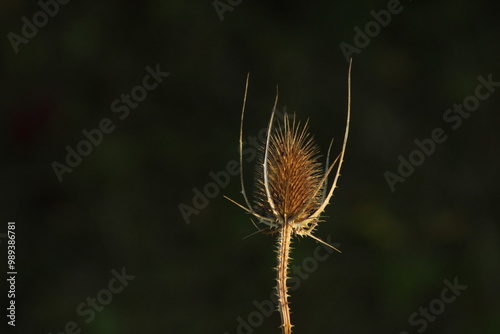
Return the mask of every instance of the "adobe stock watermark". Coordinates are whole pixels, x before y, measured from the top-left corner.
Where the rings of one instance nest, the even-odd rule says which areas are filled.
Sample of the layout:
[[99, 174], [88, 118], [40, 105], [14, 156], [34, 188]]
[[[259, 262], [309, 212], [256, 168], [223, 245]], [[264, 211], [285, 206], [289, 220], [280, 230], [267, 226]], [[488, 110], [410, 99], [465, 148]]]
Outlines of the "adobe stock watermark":
[[[401, 155], [398, 156], [399, 164], [397, 168], [397, 174], [387, 170], [383, 174], [391, 192], [394, 192], [397, 183], [402, 183], [414, 173], [416, 167], [420, 166], [435, 152], [437, 144], [443, 144], [448, 138], [448, 136], [443, 128], [438, 127], [433, 129], [428, 137], [421, 140], [417, 138], [414, 141], [416, 148], [409, 153], [406, 158]], [[464, 98], [461, 104], [454, 104], [452, 108], [445, 110], [442, 117], [446, 125], [453, 130], [457, 130], [462, 125], [463, 121], [471, 116], [471, 112], [476, 111], [479, 107], [480, 101], [484, 101], [490, 97], [500, 85], [500, 82], [493, 81], [491, 72], [486, 79], [480, 75], [476, 78], [479, 82], [475, 89], [474, 93]]]
[[[244, 317], [240, 316], [236, 317], [237, 326], [234, 333], [239, 334], [252, 334], [256, 328], [261, 327], [267, 317], [268, 318], [277, 310], [278, 302], [278, 298], [276, 294], [276, 289], [273, 289], [268, 299], [265, 299], [260, 301], [254, 300], [252, 303], [254, 310]], [[315, 248], [312, 255], [303, 259], [300, 265], [291, 265], [290, 270], [291, 274], [292, 274], [288, 281], [290, 291], [298, 290], [302, 282], [306, 280], [318, 269], [319, 263], [326, 261], [334, 251], [333, 249], [322, 244], [318, 244]], [[331, 242], [331, 235], [327, 235], [327, 242], [339, 249], [340, 244], [335, 244]], [[223, 334], [230, 334], [228, 331]]]
[[223, 22], [225, 18], [224, 17], [225, 13], [227, 12], [231, 12], [235, 9], [234, 8], [241, 4], [244, 0], [225, 0], [227, 1], [219, 0], [213, 0], [212, 4], [221, 22]]
[[[458, 296], [459, 296], [466, 290], [468, 286], [459, 284], [457, 276], [455, 277], [452, 284], [447, 278], [443, 282], [445, 286], [442, 290], [439, 297], [430, 301], [427, 307], [419, 307], [418, 311], [411, 314], [408, 318], [409, 324], [414, 327], [418, 327], [416, 330], [417, 333], [422, 333], [428, 328], [429, 322], [434, 322], [437, 318], [440, 315], [445, 311], [446, 305], [455, 302]], [[410, 334], [408, 331], [402, 331], [398, 334]]]
[[[210, 202], [210, 199], [213, 199], [219, 195], [222, 189], [225, 189], [229, 184], [232, 177], [240, 174], [239, 165], [239, 160], [231, 160], [226, 163], [225, 169], [217, 172], [210, 171], [208, 175], [213, 182], [208, 182], [201, 188], [196, 187], [192, 189], [194, 195], [190, 205], [183, 203], [178, 204], [178, 208], [186, 224], [190, 224], [192, 215], [199, 215], [203, 209], [207, 207]], [[242, 154], [246, 162], [251, 162], [257, 157], [257, 153], [262, 143], [265, 142], [267, 131], [267, 127], [260, 129], [257, 136], [248, 136], [247, 140], [243, 143], [243, 149]], [[282, 112], [276, 109], [275, 117], [281, 120], [283, 119], [283, 112], [286, 112], [286, 107], [284, 107]]]
[[33, 14], [30, 21], [25, 15], [21, 19], [22, 25], [20, 30], [21, 35], [11, 32], [6, 35], [16, 55], [19, 51], [19, 46], [22, 44], [27, 45], [31, 39], [35, 38], [39, 31], [39, 29], [44, 27], [48, 24], [49, 20], [57, 15], [61, 6], [67, 4], [70, 0], [41, 0], [36, 3], [41, 9]]
[[353, 54], [358, 54], [370, 44], [372, 38], [376, 37], [381, 33], [382, 29], [387, 27], [390, 23], [393, 15], [400, 14], [403, 10], [403, 6], [401, 5], [399, 0], [389, 0], [387, 4], [387, 10], [383, 9], [377, 12], [373, 10], [369, 13], [375, 20], [368, 21], [365, 25], [362, 31], [357, 25], [354, 28], [355, 35], [353, 39], [354, 46], [345, 42], [341, 42], [339, 46], [348, 63]]
[[[98, 313], [102, 312], [113, 300], [116, 295], [123, 292], [124, 288], [128, 286], [130, 281], [134, 280], [136, 276], [128, 275], [123, 267], [120, 272], [116, 271], [115, 269], [111, 270], [112, 277], [108, 282], [107, 286], [97, 292], [95, 296], [87, 297], [86, 300], [76, 306], [76, 314], [80, 317], [83, 322], [87, 324], [93, 321]], [[82, 329], [78, 322], [71, 320], [66, 323], [63, 330], [55, 333], [56, 334], [78, 334], [82, 333]], [[49, 334], [53, 334], [51, 331]]]
[[[65, 164], [57, 161], [52, 161], [51, 166], [60, 184], [63, 180], [64, 173], [72, 173], [74, 169], [80, 165], [85, 157], [91, 154], [94, 148], [98, 146], [102, 143], [105, 134], [110, 134], [115, 130], [116, 126], [110, 118], [104, 117], [98, 123], [98, 127], [88, 130], [84, 128], [81, 132], [84, 138], [76, 144], [76, 150], [67, 144], [65, 148], [67, 152], [65, 160]], [[111, 111], [116, 114], [120, 120], [125, 120], [129, 115], [131, 109], [136, 109], [139, 105], [139, 103], [145, 100], [149, 92], [157, 88], [169, 74], [168, 72], [162, 72], [158, 63], [155, 69], [147, 65], [145, 69], [147, 73], [143, 77], [141, 85], [134, 86], [131, 90], [129, 94], [122, 93], [119, 98], [112, 101], [110, 107]]]

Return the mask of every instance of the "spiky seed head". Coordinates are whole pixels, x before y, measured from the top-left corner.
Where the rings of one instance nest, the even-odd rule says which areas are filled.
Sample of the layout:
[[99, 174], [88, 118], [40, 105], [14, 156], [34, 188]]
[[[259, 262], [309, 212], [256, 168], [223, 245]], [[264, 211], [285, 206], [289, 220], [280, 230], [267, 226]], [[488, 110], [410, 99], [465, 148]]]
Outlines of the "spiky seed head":
[[268, 185], [270, 196], [275, 207], [276, 218], [266, 194], [262, 167], [264, 162], [262, 156], [256, 174], [256, 194], [255, 211], [268, 218], [274, 218], [276, 222], [299, 222], [310, 217], [318, 208], [321, 204], [322, 198], [320, 188], [323, 175], [322, 165], [318, 161], [319, 151], [312, 137], [308, 132], [307, 123], [303, 126], [295, 120], [295, 114], [291, 117], [285, 113], [281, 124], [274, 128], [270, 138], [267, 163], [268, 173]]

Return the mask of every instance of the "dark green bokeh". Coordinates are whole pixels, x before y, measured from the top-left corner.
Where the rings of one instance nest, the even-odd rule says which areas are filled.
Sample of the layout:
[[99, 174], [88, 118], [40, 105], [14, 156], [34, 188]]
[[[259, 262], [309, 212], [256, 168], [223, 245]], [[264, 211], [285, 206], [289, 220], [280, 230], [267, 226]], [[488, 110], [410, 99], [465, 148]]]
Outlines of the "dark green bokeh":
[[[1, 52], [0, 71], [2, 142], [2, 186], [0, 233], [5, 232], [7, 221], [17, 221], [17, 326], [8, 333], [60, 333], [68, 321], [75, 321], [84, 333], [237, 333], [238, 318], [259, 320], [253, 302], [268, 299], [274, 284], [275, 249], [273, 236], [259, 235], [242, 239], [255, 231], [247, 214], [222, 197], [223, 193], [242, 202], [237, 176], [187, 224], [179, 210], [179, 204], [193, 205], [194, 188], [201, 190], [212, 180], [210, 173], [224, 171], [229, 161], [238, 159], [239, 120], [246, 73], [251, 73], [244, 138], [266, 127], [278, 83], [280, 92], [279, 108], [295, 111], [300, 119], [310, 119], [310, 129], [324, 153], [332, 136], [338, 153], [344, 128], [347, 102], [347, 63], [339, 46], [343, 42], [354, 44], [355, 31], [374, 19], [369, 11], [386, 9], [387, 1], [330, 2], [276, 1], [256, 4], [246, 0], [225, 13], [222, 23], [211, 1], [70, 1], [15, 54], [7, 35], [10, 31], [20, 35], [23, 15], [30, 19], [41, 7], [34, 2], [20, 1], [0, 4]], [[440, 297], [445, 279], [467, 285], [467, 289], [426, 327], [425, 333], [496, 333], [500, 331], [499, 308], [500, 243], [498, 193], [500, 90], [494, 92], [454, 131], [443, 120], [444, 111], [475, 93], [479, 75], [500, 81], [498, 12], [486, 1], [402, 1], [403, 10], [353, 58], [351, 132], [339, 186], [315, 235], [341, 244], [342, 254], [333, 254], [315, 268], [292, 294], [292, 322], [297, 333], [415, 333], [423, 327], [409, 324], [410, 315]], [[60, 184], [50, 164], [65, 161], [67, 144], [74, 149], [83, 138], [82, 129], [95, 129], [103, 118], [110, 118], [116, 127]], [[443, 128], [448, 138], [392, 193], [383, 174], [397, 171], [399, 154], [407, 158], [416, 147], [413, 140], [428, 138], [434, 128]], [[141, 83], [149, 65], [171, 74], [122, 120], [111, 109], [111, 102]], [[89, 323], [76, 312], [78, 305], [107, 287], [113, 271], [123, 269], [136, 277]], [[304, 265], [318, 246], [311, 238], [294, 242], [294, 265]], [[253, 331], [257, 333], [279, 333], [279, 317], [276, 311]], [[6, 258], [5, 239], [1, 239], [1, 259]], [[252, 164], [246, 166], [249, 188]]]

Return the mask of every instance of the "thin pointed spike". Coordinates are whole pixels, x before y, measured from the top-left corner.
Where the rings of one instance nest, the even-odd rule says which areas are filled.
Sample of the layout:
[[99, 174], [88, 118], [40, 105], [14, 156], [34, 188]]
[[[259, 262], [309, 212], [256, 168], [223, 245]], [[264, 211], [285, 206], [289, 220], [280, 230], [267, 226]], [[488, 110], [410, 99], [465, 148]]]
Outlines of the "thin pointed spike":
[[253, 210], [246, 207], [245, 207], [232, 199], [224, 195], [222, 196], [244, 210], [248, 213], [253, 215], [255, 217], [264, 221], [266, 221], [271, 222], [272, 220], [263, 216], [260, 215], [253, 211]]
[[242, 239], [246, 239], [257, 234], [262, 233], [266, 230], [263, 230], [259, 229], [259, 230], [252, 233], [242, 238]]
[[324, 241], [320, 239], [312, 234], [308, 234], [306, 235], [321, 243], [337, 251], [337, 252], [342, 253], [340, 250]]
[[243, 148], [242, 150], [243, 142], [242, 138], [243, 136], [243, 126], [244, 114], [246, 105], [247, 91], [248, 93], [249, 76], [249, 72], [247, 75], [244, 96], [242, 110], [241, 114], [240, 127], [239, 149], [240, 174], [240, 178], [242, 193], [246, 204], [248, 208], [251, 208], [250, 204], [246, 195], [246, 194], [243, 177], [243, 161], [242, 154]]
[[[257, 230], [260, 230], [257, 232], [263, 232], [266, 230], [264, 229], [260, 229], [252, 219], [250, 219], [252, 223]], [[268, 222], [264, 222], [264, 224], [268, 225], [270, 229], [272, 226], [272, 228], [276, 228], [278, 227], [274, 224], [272, 223], [268, 223], [272, 220], [268, 220]], [[254, 235], [252, 234], [248, 236]], [[245, 236], [244, 240], [246, 238]], [[261, 222], [262, 224], [262, 221]]]
[[223, 196], [223, 197], [230, 201], [241, 208], [247, 212], [251, 214], [254, 214], [254, 212], [250, 209], [240, 204], [234, 200], [224, 195]]
[[257, 230], [261, 230], [260, 229], [253, 220], [254, 219], [250, 219], [252, 223]]
[[329, 168], [329, 161], [331, 149], [334, 141], [334, 140], [332, 137], [327, 153], [325, 169], [325, 175], [326, 175], [325, 179], [323, 183], [323, 188], [322, 203], [323, 203], [326, 197], [328, 180], [328, 173], [327, 172]]
[[313, 216], [319, 216], [323, 211], [328, 204], [332, 196], [338, 180], [345, 152], [348, 135], [349, 131], [350, 119], [351, 95], [351, 77], [352, 61], [352, 57], [349, 62], [348, 77], [348, 97], [347, 116], [346, 127], [342, 149], [340, 154], [340, 158], [339, 163], [335, 177], [331, 188], [327, 197], [323, 203], [316, 211]]
[[264, 181], [264, 185], [266, 193], [267, 198], [274, 215], [277, 216], [277, 214], [274, 202], [271, 197], [269, 189], [268, 180], [268, 169], [267, 171], [268, 159], [269, 145], [270, 141], [272, 126], [278, 100], [278, 85], [276, 88], [276, 95], [274, 104], [272, 112], [267, 131], [267, 134], [265, 150], [263, 166]]

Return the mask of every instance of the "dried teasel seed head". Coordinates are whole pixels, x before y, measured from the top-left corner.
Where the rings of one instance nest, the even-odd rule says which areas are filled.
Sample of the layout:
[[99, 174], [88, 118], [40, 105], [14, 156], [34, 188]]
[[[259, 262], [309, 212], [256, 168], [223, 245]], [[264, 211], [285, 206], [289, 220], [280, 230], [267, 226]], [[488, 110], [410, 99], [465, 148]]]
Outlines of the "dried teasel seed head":
[[267, 181], [271, 202], [268, 198], [265, 187], [265, 179], [263, 173], [264, 155], [263, 151], [256, 172], [255, 190], [255, 211], [266, 217], [271, 218], [277, 223], [290, 222], [299, 222], [310, 217], [320, 206], [322, 202], [322, 191], [317, 191], [323, 188], [321, 184], [324, 171], [319, 159], [319, 150], [308, 131], [307, 124], [302, 125], [296, 121], [296, 117], [284, 113], [283, 121], [275, 127], [270, 137], [267, 158]]

